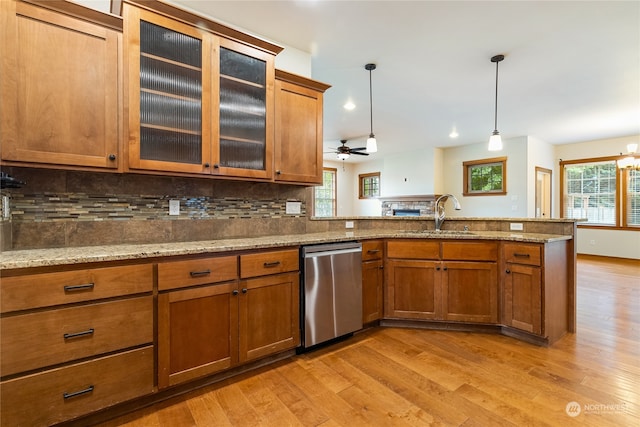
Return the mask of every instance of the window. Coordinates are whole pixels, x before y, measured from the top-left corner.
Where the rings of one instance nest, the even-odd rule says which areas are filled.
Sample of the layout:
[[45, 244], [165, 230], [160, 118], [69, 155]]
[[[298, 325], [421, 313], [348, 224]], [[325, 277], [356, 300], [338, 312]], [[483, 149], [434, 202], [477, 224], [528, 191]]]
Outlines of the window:
[[314, 215], [318, 217], [329, 217], [336, 216], [337, 172], [337, 168], [323, 168], [323, 185], [315, 187], [314, 196]]
[[362, 174], [359, 175], [359, 199], [375, 198], [380, 196], [380, 172], [374, 172], [376, 173]]
[[463, 195], [467, 196], [484, 195], [504, 195], [507, 193], [506, 188], [506, 157], [494, 158], [479, 160], [463, 162], [463, 186]]
[[580, 219], [587, 219], [586, 223], [577, 224], [583, 226], [625, 228], [640, 227], [640, 171], [632, 169], [620, 169], [617, 165], [618, 156], [609, 158], [586, 159], [561, 162], [561, 181], [562, 207], [561, 216], [565, 218]]

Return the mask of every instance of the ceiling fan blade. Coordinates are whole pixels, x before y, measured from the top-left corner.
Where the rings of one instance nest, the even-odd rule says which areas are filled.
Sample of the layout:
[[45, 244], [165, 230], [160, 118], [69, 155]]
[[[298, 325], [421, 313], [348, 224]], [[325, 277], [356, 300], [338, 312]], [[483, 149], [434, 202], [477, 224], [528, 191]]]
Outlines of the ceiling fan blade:
[[359, 151], [366, 150], [366, 147], [358, 147], [354, 148], [350, 148], [351, 151]]
[[369, 153], [362, 152], [356, 151], [354, 153], [353, 149], [350, 154], [357, 155], [369, 156]]

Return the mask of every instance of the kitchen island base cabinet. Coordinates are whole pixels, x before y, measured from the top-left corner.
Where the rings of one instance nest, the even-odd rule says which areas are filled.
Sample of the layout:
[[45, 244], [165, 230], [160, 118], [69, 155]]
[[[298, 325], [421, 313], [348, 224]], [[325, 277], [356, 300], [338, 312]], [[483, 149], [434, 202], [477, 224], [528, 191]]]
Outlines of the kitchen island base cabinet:
[[445, 262], [442, 268], [444, 274], [443, 293], [442, 291], [444, 320], [480, 323], [498, 323], [498, 269], [496, 263], [470, 262]]
[[413, 319], [442, 319], [441, 298], [441, 278], [435, 269], [440, 263], [432, 261], [406, 260], [389, 260], [386, 265], [387, 279], [386, 286], [385, 317]]

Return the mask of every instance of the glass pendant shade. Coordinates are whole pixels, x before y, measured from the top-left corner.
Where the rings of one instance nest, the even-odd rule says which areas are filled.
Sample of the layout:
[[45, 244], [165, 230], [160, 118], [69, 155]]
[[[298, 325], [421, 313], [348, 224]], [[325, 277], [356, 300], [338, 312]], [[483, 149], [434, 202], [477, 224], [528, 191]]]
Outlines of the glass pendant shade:
[[349, 154], [347, 153], [338, 153], [337, 156], [338, 159], [341, 160], [345, 160], [349, 158]]
[[377, 152], [377, 142], [375, 138], [374, 134], [370, 134], [369, 137], [366, 142], [366, 150], [364, 150], [368, 153], [373, 153]]
[[495, 129], [489, 140], [488, 149], [490, 151], [499, 151], [503, 149], [503, 146], [501, 137], [498, 131], [496, 130]]

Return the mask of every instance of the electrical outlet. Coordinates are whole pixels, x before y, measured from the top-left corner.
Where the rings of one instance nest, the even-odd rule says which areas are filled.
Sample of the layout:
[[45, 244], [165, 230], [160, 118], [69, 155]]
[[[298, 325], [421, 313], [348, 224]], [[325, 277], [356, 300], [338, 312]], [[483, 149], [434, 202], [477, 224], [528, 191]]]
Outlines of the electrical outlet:
[[169, 215], [175, 216], [180, 214], [180, 200], [169, 200]]
[[513, 231], [523, 231], [523, 223], [510, 223], [510, 230]]
[[354, 227], [354, 222], [352, 221], [346, 221], [345, 224], [345, 228], [349, 229], [353, 229]]

